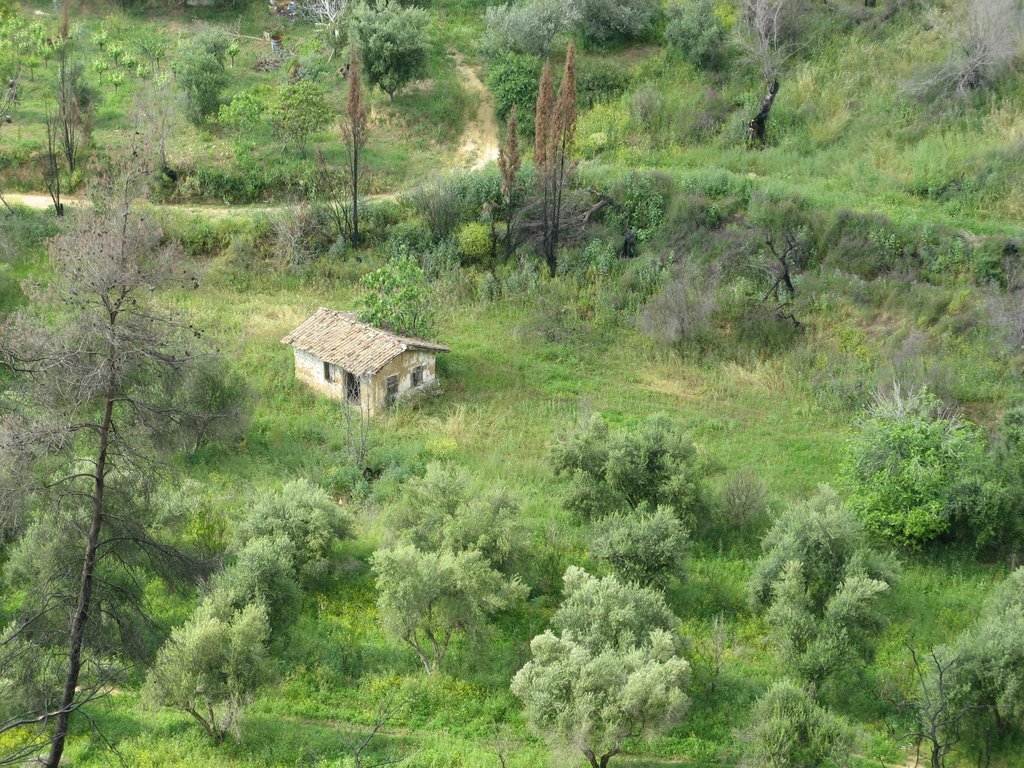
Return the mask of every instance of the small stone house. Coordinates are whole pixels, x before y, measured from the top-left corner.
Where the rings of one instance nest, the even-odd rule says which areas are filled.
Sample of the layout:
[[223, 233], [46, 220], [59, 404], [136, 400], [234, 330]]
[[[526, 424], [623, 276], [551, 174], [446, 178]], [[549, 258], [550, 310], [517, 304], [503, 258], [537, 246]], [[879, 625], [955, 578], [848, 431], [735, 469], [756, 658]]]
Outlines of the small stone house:
[[281, 340], [294, 348], [295, 376], [317, 391], [358, 407], [368, 416], [385, 409], [402, 396], [434, 382], [436, 378], [436, 354], [451, 351], [445, 346], [417, 338], [401, 336], [359, 321], [354, 313], [321, 308]]

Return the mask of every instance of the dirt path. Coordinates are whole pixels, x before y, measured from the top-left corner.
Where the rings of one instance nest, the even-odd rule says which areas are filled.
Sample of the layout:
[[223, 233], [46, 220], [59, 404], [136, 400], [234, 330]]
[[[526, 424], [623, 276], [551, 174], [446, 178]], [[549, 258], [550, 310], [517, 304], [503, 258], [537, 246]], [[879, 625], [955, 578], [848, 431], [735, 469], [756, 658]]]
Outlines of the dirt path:
[[[477, 112], [464, 128], [456, 155], [456, 166], [479, 170], [498, 159], [499, 134], [493, 96], [482, 82], [474, 69], [466, 64], [461, 53], [455, 53], [456, 70], [466, 90], [478, 99]], [[208, 204], [167, 204], [163, 206], [187, 213], [201, 215], [215, 219], [239, 213], [272, 213], [293, 208], [294, 204], [283, 203], [279, 204], [233, 205]], [[52, 202], [48, 194], [7, 192], [3, 194], [8, 203], [36, 210], [52, 209]], [[365, 196], [365, 200], [369, 202], [398, 199], [398, 191]], [[63, 197], [62, 201], [66, 207], [73, 208], [83, 205], [85, 200], [75, 197]]]
[[455, 53], [455, 59], [457, 72], [465, 88], [479, 99], [475, 116], [465, 125], [457, 155], [459, 165], [479, 171], [489, 163], [497, 161], [499, 136], [493, 96], [480, 80], [475, 70], [465, 63], [461, 53]]

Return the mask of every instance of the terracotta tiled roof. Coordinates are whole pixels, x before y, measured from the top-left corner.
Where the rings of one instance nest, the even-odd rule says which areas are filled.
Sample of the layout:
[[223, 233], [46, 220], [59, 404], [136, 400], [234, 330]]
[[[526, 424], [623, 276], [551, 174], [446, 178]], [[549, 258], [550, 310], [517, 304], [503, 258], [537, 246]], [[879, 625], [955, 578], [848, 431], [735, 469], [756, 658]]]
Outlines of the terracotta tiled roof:
[[321, 307], [315, 313], [282, 339], [282, 343], [288, 344], [312, 354], [324, 361], [337, 365], [353, 374], [374, 373], [406, 350], [423, 350], [437, 352], [449, 352], [448, 347], [421, 339], [394, 334], [359, 321], [353, 312], [336, 311]]

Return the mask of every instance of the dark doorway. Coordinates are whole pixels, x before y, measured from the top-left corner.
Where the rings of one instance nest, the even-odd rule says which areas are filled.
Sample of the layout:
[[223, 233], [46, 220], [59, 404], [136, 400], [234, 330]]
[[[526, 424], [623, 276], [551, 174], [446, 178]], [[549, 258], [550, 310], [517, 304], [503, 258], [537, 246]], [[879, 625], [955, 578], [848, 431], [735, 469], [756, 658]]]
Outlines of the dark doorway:
[[389, 376], [386, 380], [386, 397], [385, 402], [387, 407], [392, 407], [397, 399], [399, 380], [398, 376]]

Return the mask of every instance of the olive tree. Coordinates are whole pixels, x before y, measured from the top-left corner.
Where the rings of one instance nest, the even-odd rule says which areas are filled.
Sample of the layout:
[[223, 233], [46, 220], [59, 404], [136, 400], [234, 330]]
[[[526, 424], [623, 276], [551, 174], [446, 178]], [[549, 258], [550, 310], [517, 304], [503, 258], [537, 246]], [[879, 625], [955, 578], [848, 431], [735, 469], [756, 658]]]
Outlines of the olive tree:
[[515, 675], [510, 688], [523, 703], [530, 725], [541, 734], [580, 750], [593, 768], [606, 768], [627, 739], [651, 735], [682, 719], [689, 701], [683, 691], [690, 666], [679, 654], [678, 621], [657, 591], [623, 584], [613, 577], [600, 579], [572, 566], [565, 573], [565, 600], [551, 621], [554, 628], [532, 639], [530, 661]]
[[672, 509], [662, 506], [652, 512], [642, 509], [633, 514], [613, 515], [600, 522], [595, 529], [591, 551], [596, 558], [607, 563], [620, 579], [663, 589], [672, 578], [682, 574], [682, 565], [688, 543], [687, 532]]
[[279, 489], [258, 491], [252, 500], [250, 508], [235, 527], [236, 548], [241, 549], [247, 543], [255, 538], [285, 536], [294, 546], [294, 562], [297, 574], [303, 578], [315, 577], [326, 570], [330, 553], [335, 542], [352, 536], [353, 519], [320, 487], [303, 478], [289, 482]]
[[267, 643], [270, 633], [267, 608], [263, 601], [255, 601], [237, 610], [220, 594], [215, 592], [205, 599], [188, 622], [173, 631], [170, 638], [160, 651], [147, 676], [144, 695], [150, 703], [182, 710], [200, 723], [216, 744], [220, 744], [231, 730], [241, 709], [264, 678], [268, 658]]
[[819, 684], [840, 669], [868, 656], [872, 637], [881, 626], [882, 618], [874, 605], [895, 578], [896, 569], [893, 561], [870, 547], [863, 527], [841, 503], [834, 491], [825, 487], [807, 503], [795, 505], [784, 512], [765, 536], [762, 545], [764, 552], [755, 567], [749, 586], [755, 603], [767, 607], [767, 618], [783, 654], [796, 671], [812, 683]]
[[849, 764], [849, 755], [853, 745], [850, 731], [838, 717], [815, 702], [812, 696], [803, 688], [786, 679], [773, 684], [755, 703], [750, 716], [749, 724], [739, 735], [744, 750], [740, 768], [836, 768]]
[[459, 552], [424, 552], [409, 543], [376, 552], [371, 560], [378, 591], [378, 608], [381, 624], [386, 631], [407, 644], [414, 650], [428, 675], [439, 670], [453, 638], [481, 630], [491, 617], [525, 599], [527, 589], [514, 577], [509, 579], [493, 569], [481, 553], [474, 550]]
[[485, 488], [481, 480], [473, 476], [465, 469], [454, 465], [434, 462], [428, 465], [424, 476], [409, 479], [404, 485], [399, 500], [387, 510], [386, 516], [390, 527], [400, 541], [412, 544], [424, 551], [448, 550], [453, 552], [478, 551], [497, 569], [507, 571], [516, 553], [519, 534], [516, 524], [519, 507], [518, 501], [504, 488]]
[[565, 505], [586, 517], [597, 517], [624, 509], [638, 509], [642, 503], [652, 510], [662, 505], [672, 508], [683, 521], [690, 522], [708, 507], [704, 481], [711, 468], [681, 428], [664, 415], [653, 416], [636, 427], [626, 427], [613, 432], [599, 415], [594, 415], [556, 441], [550, 449], [549, 458], [556, 474], [570, 477], [570, 491]]

